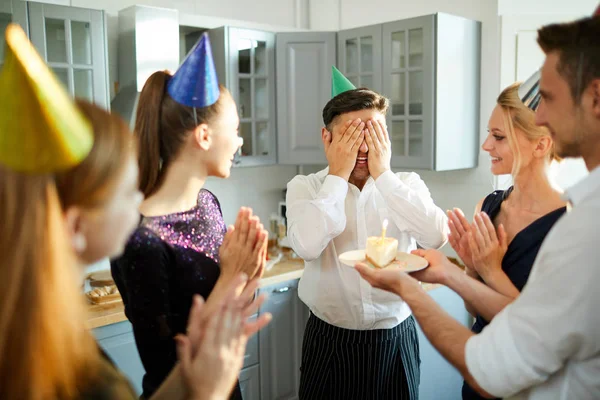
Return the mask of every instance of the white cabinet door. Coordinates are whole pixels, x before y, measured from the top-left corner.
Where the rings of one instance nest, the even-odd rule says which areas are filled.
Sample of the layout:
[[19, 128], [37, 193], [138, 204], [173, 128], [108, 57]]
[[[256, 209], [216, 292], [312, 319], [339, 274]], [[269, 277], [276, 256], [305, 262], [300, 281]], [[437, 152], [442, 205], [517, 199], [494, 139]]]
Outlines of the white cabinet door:
[[[549, 23], [572, 20], [582, 17], [581, 15], [531, 15], [526, 16], [504, 16], [501, 20], [501, 88], [505, 88], [516, 81], [524, 81], [543, 65], [544, 55], [536, 41], [538, 28]], [[582, 159], [566, 159], [559, 164], [553, 163], [551, 173], [555, 181], [562, 190], [566, 189], [586, 176], [588, 172]], [[503, 176], [498, 178], [496, 187], [504, 189], [512, 184], [511, 176]]]

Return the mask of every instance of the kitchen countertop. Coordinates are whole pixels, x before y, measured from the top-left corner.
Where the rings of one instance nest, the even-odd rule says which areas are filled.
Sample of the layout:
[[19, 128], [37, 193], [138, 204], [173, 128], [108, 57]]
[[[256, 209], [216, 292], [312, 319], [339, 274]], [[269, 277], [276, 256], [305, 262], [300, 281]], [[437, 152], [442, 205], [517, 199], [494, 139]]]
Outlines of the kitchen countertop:
[[[127, 319], [124, 313], [124, 306], [122, 301], [112, 303], [93, 305], [89, 305], [88, 310], [88, 316], [87, 325], [88, 329], [92, 329], [124, 321]], [[300, 259], [292, 259], [280, 262], [274, 265], [269, 271], [265, 272], [258, 288], [260, 288], [280, 283], [285, 281], [297, 279], [301, 277], [304, 269], [304, 262]], [[436, 289], [442, 285], [422, 284], [426, 291]]]

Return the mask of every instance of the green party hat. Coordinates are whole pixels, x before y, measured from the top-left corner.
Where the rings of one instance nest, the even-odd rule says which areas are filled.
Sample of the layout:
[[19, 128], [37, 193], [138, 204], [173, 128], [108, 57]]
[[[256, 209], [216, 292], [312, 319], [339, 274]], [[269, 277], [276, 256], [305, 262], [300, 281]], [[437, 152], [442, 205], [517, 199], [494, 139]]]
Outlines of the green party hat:
[[357, 89], [335, 66], [332, 66], [332, 87], [331, 85], [332, 98], [342, 93], [347, 91]]

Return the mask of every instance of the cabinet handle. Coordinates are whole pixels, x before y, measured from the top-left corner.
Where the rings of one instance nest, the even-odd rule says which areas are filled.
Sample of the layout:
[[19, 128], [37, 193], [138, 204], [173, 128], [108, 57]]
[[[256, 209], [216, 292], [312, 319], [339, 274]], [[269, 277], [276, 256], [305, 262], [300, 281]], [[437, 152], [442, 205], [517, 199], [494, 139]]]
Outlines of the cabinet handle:
[[281, 288], [275, 289], [274, 288], [273, 293], [279, 294], [287, 292], [291, 289], [290, 288], [289, 286], [286, 286]]

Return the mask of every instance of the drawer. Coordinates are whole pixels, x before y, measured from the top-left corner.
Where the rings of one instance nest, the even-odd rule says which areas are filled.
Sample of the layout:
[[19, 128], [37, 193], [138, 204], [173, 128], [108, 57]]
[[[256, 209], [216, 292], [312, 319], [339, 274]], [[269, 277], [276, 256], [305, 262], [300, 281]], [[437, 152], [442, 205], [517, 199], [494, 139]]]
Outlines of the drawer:
[[[244, 358], [243, 369], [253, 365], [258, 364], [259, 360], [259, 356], [258, 351], [259, 353], [258, 338], [258, 333], [252, 336], [247, 342], [246, 351]], [[257, 316], [255, 315], [249, 318], [255, 320]]]

